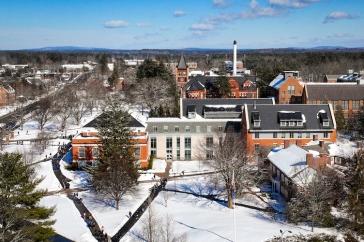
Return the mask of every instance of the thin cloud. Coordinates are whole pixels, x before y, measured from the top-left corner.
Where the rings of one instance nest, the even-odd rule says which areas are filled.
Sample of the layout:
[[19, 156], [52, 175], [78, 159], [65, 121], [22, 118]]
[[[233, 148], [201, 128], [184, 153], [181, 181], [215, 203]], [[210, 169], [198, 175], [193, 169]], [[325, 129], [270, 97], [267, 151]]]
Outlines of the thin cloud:
[[346, 12], [339, 11], [335, 11], [333, 12], [332, 12], [326, 16], [323, 22], [324, 24], [329, 23], [331, 23], [340, 20], [349, 19], [353, 19], [357, 18], [357, 16], [350, 14]]
[[190, 30], [195, 31], [209, 31], [214, 30], [215, 26], [213, 24], [209, 23], [194, 23], [196, 24], [192, 24], [192, 27], [191, 25]]
[[228, 0], [213, 0], [212, 3], [213, 1], [213, 6], [219, 8], [223, 8], [228, 6], [229, 4]]
[[268, 0], [269, 4], [276, 7], [291, 8], [303, 8], [315, 3], [319, 2], [321, 0]]
[[123, 20], [109, 20], [104, 23], [104, 27], [107, 28], [123, 28], [128, 26], [129, 25], [127, 21]]
[[174, 17], [182, 17], [186, 15], [186, 12], [182, 10], [175, 10], [173, 14]]

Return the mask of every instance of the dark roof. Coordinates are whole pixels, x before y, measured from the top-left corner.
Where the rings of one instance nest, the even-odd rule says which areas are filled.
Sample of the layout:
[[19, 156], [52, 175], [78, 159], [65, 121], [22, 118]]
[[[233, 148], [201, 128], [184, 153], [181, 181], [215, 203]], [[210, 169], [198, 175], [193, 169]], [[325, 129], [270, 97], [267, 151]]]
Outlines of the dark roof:
[[283, 111], [283, 112], [281, 111], [279, 112], [278, 113], [278, 117], [279, 121], [296, 120], [302, 120], [302, 113], [297, 111], [291, 111], [287, 112]]
[[243, 106], [246, 104], [273, 104], [273, 99], [267, 98], [252, 99], [246, 98], [211, 98], [207, 99], [182, 99], [182, 115], [186, 117], [188, 116], [187, 109], [188, 111], [189, 106], [195, 106], [196, 113], [202, 116], [203, 116], [205, 107], [207, 105], [216, 105], [214, 106], [230, 105]]
[[308, 100], [336, 101], [341, 100], [364, 100], [364, 85], [356, 84], [329, 83], [327, 84], [314, 84], [306, 83], [305, 88], [306, 96]]
[[177, 66], [178, 69], [187, 69], [188, 66], [187, 65], [184, 55], [181, 55], [180, 59]]
[[[100, 126], [101, 126], [101, 122], [103, 118], [106, 114], [107, 113], [103, 113], [85, 125], [84, 127], [91, 127], [96, 128]], [[132, 116], [130, 114], [129, 117], [129, 127], [144, 127], [144, 125], [142, 124]]]
[[[186, 89], [184, 90], [190, 91], [208, 89], [213, 86], [216, 82], [218, 78], [218, 76], [195, 76], [190, 78], [190, 80], [186, 84], [184, 88]], [[256, 76], [252, 75], [243, 75], [245, 76], [228, 77], [229, 80], [232, 79], [236, 80], [239, 84], [239, 89], [242, 90], [255, 90], [256, 88], [256, 83], [257, 79]], [[250, 87], [244, 87], [243, 85], [247, 80], [252, 81], [253, 85]]]
[[[306, 104], [296, 104], [282, 105], [278, 104], [276, 105], [256, 105], [255, 110], [253, 105], [247, 105], [248, 117], [246, 121], [250, 122], [250, 129], [265, 130], [285, 130], [294, 129], [321, 130], [319, 129], [325, 130], [334, 128], [333, 118], [328, 104], [323, 104], [319, 105], [313, 104], [314, 105]], [[303, 123], [303, 127], [280, 127], [279, 116], [283, 114], [285, 117], [284, 112], [291, 113], [291, 118], [300, 118]], [[329, 120], [329, 126], [324, 128], [318, 114], [324, 111], [326, 113]], [[260, 116], [261, 123], [259, 128], [254, 128], [252, 116], [255, 112], [259, 112]]]

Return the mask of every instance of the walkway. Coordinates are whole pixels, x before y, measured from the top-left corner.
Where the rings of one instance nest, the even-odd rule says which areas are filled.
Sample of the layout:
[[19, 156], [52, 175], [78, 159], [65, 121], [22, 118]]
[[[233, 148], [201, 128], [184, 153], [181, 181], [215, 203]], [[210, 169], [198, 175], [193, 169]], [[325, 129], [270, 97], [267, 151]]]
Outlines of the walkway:
[[100, 228], [95, 219], [90, 212], [82, 202], [82, 199], [74, 195], [73, 189], [69, 189], [69, 179], [63, 175], [60, 169], [60, 161], [70, 148], [71, 144], [69, 143], [60, 150], [60, 152], [53, 156], [52, 163], [54, 173], [59, 181], [63, 188], [62, 190], [67, 193], [67, 197], [73, 201], [81, 216], [85, 221], [93, 236], [99, 241], [103, 241], [107, 242], [108, 238], [104, 235]]

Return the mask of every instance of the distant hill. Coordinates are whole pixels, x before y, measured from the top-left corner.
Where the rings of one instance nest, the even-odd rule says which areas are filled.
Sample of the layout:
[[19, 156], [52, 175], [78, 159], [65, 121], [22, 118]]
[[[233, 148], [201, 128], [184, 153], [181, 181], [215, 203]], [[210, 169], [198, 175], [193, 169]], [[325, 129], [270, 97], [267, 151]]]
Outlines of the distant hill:
[[[222, 53], [231, 52], [233, 48], [196, 48], [168, 49], [148, 49], [130, 50], [102, 48], [87, 47], [71, 46], [60, 46], [56, 47], [48, 47], [29, 49], [18, 50], [20, 51], [43, 52], [97, 52], [120, 53], [126, 53], [155, 54], [178, 53], [184, 53], [188, 54], [199, 53]], [[283, 53], [306, 52], [317, 52], [322, 51], [339, 52], [348, 51], [346, 52], [364, 51], [364, 47], [351, 48], [340, 46], [316, 46], [318, 47], [306, 48], [297, 47], [279, 48], [251, 49], [239, 49], [239, 52], [250, 53]]]

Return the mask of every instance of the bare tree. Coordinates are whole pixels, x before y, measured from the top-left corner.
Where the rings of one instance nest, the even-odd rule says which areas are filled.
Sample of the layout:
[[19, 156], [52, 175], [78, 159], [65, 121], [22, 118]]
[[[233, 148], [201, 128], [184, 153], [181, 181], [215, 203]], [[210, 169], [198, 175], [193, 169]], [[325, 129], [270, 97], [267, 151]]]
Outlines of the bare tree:
[[218, 173], [218, 179], [224, 184], [224, 188], [227, 194], [228, 204], [228, 208], [233, 208], [233, 197], [237, 192], [242, 190], [243, 188], [248, 189], [253, 184], [252, 173], [252, 166], [250, 163], [250, 159], [244, 149], [245, 146], [243, 141], [239, 135], [231, 132], [227, 132], [225, 137], [219, 144], [213, 145], [212, 149], [213, 155], [212, 161], [212, 165]]
[[72, 111], [71, 109], [72, 116], [75, 120], [77, 125], [79, 125], [83, 117], [85, 116], [86, 112], [86, 106], [84, 102], [83, 101], [79, 101], [81, 102], [75, 103], [72, 107]]
[[38, 103], [37, 109], [33, 112], [33, 116], [35, 120], [39, 123], [40, 130], [43, 130], [44, 127], [47, 122], [52, 118], [53, 110], [53, 100], [50, 98], [43, 98], [45, 99], [41, 99]]

